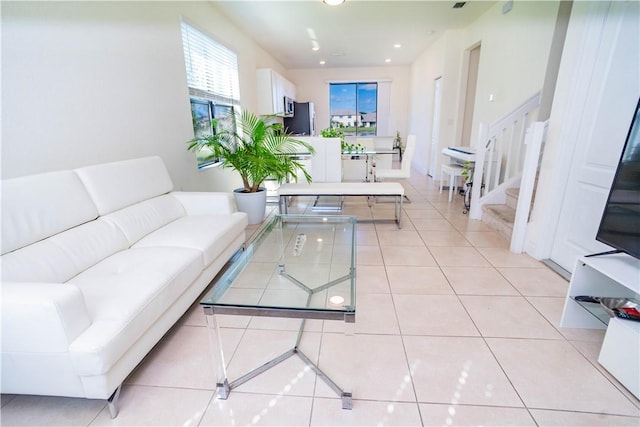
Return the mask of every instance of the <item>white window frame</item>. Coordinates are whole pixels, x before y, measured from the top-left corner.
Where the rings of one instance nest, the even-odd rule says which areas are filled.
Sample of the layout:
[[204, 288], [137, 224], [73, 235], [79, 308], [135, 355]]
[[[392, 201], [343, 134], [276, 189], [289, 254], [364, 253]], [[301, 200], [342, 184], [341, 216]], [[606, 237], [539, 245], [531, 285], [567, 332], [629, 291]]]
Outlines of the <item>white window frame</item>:
[[[240, 97], [238, 63], [237, 54], [208, 35], [183, 19], [181, 25], [185, 65], [190, 98], [209, 100], [212, 104], [212, 112], [216, 105], [231, 107], [232, 111], [240, 112]], [[202, 168], [215, 163], [217, 159], [199, 160], [198, 168]]]

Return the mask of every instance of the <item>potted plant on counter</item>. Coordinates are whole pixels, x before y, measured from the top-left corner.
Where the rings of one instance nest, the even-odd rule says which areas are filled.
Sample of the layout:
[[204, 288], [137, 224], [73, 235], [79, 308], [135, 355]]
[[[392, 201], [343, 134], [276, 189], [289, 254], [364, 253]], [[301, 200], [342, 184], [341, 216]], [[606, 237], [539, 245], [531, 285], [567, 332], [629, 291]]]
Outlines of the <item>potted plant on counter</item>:
[[341, 145], [341, 149], [342, 153], [355, 153], [362, 152], [365, 148], [360, 144], [350, 144], [345, 141], [345, 136], [343, 131], [336, 127], [331, 127], [322, 130], [321, 133], [322, 137], [327, 138], [340, 138]]
[[240, 114], [228, 116], [220, 120], [212, 120], [214, 134], [197, 137], [189, 141], [188, 149], [197, 153], [202, 150], [212, 153], [212, 157], [218, 158], [221, 167], [235, 169], [240, 175], [244, 186], [234, 190], [238, 210], [248, 212], [250, 225], [263, 221], [266, 207], [266, 189], [261, 185], [268, 178], [281, 182], [291, 178], [296, 179], [298, 171], [302, 173], [307, 182], [311, 182], [311, 177], [302, 164], [296, 160], [294, 154], [301, 151], [314, 154], [313, 148], [305, 142], [292, 138], [290, 134], [283, 131], [275, 116], [259, 116], [245, 110]]

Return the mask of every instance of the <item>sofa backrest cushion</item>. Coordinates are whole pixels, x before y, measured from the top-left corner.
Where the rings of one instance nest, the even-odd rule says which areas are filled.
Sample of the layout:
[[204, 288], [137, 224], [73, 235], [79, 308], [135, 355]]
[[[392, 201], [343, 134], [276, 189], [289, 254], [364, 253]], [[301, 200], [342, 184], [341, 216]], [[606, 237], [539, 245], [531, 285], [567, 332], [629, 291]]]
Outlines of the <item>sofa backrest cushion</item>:
[[105, 215], [147, 199], [170, 192], [173, 188], [173, 184], [166, 168], [161, 158], [157, 156], [148, 157], [102, 164], [85, 167], [74, 170], [80, 178], [98, 209], [99, 215]]
[[129, 244], [124, 234], [117, 226], [101, 218], [88, 222], [2, 256], [2, 281], [27, 282], [39, 282], [62, 283], [69, 280], [85, 270], [117, 252], [128, 248]]
[[59, 171], [16, 178], [2, 181], [1, 195], [2, 199], [2, 233], [1, 238], [2, 246], [1, 250], [3, 254], [31, 244], [96, 218], [98, 214], [98, 210], [77, 175], [71, 171]]
[[168, 194], [165, 194], [151, 199], [140, 202], [104, 216], [102, 218], [118, 227], [127, 238], [129, 245], [132, 245], [148, 234], [181, 217], [186, 215], [185, 209], [177, 199]]

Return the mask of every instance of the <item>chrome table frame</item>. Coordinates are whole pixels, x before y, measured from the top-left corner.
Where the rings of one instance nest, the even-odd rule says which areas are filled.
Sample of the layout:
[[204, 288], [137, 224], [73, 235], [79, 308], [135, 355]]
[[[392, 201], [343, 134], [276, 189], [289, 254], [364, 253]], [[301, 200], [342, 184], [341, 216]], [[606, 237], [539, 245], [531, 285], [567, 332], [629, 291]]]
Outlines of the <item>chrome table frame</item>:
[[[289, 202], [292, 197], [299, 197], [308, 196], [312, 197], [323, 196], [333, 196], [337, 197], [358, 196], [367, 197], [368, 206], [371, 207], [371, 201], [380, 197], [394, 197], [394, 221], [399, 229], [402, 228], [402, 215], [403, 203], [405, 195], [404, 189], [400, 183], [394, 182], [375, 182], [371, 183], [357, 182], [340, 182], [334, 183], [285, 184], [279, 188], [278, 192], [279, 202], [279, 212], [282, 214], [288, 214]], [[374, 219], [368, 220], [358, 220], [358, 222], [370, 222], [385, 221], [385, 219]]]
[[[343, 310], [315, 308], [309, 307], [313, 295], [347, 280], [355, 280], [355, 260], [350, 268], [349, 273], [315, 288], [310, 288], [287, 272], [282, 257], [279, 264], [279, 274], [307, 293], [306, 308], [246, 305], [230, 303], [213, 303], [201, 301], [210, 331], [211, 345], [214, 350], [214, 362], [217, 373], [216, 392], [219, 398], [225, 400], [229, 397], [231, 391], [262, 373], [295, 355], [296, 355], [308, 366], [341, 398], [342, 409], [352, 409], [352, 393], [344, 390], [303, 353], [299, 347], [303, 332], [306, 319], [335, 320], [341, 320], [345, 322], [345, 334], [349, 339], [349, 343], [353, 346], [355, 327], [355, 286], [351, 286], [350, 305], [343, 306]], [[229, 315], [239, 315], [263, 317], [295, 318], [302, 319], [294, 346], [289, 350], [245, 374], [230, 383], [227, 376], [220, 331], [216, 318], [216, 314]], [[222, 295], [231, 284], [233, 280], [225, 280], [226, 272], [220, 278], [209, 295]], [[278, 215], [265, 227], [256, 239], [257, 242], [271, 232], [275, 221], [280, 217], [295, 218], [295, 215]], [[354, 217], [350, 217], [352, 222], [354, 237], [356, 223]], [[244, 253], [239, 256], [249, 256], [253, 255]], [[323, 217], [318, 216], [318, 221]], [[357, 250], [353, 245], [352, 250]]]

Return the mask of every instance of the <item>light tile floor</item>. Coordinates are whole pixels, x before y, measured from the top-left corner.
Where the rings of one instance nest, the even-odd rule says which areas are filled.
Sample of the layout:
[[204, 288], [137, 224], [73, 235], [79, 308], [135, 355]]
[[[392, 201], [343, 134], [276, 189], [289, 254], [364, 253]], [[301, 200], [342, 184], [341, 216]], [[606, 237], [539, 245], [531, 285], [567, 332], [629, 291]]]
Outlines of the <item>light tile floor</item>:
[[[509, 253], [507, 242], [481, 222], [463, 216], [461, 196], [450, 204], [431, 179], [415, 176], [403, 183], [413, 202], [405, 205], [403, 230], [385, 222], [358, 224], [356, 355], [352, 373], [347, 371], [342, 352], [345, 338], [341, 322], [308, 321], [301, 346], [333, 379], [353, 378], [354, 407], [352, 411], [342, 410], [335, 394], [298, 358], [291, 358], [233, 391], [228, 401], [216, 400], [208, 331], [201, 308], [196, 304], [126, 381], [120, 400], [120, 415], [111, 420], [103, 401], [52, 397], [2, 395], [1, 425], [44, 425], [81, 426], [126, 425], [223, 426], [231, 425], [318, 426], [383, 425], [640, 426], [640, 402], [632, 396], [596, 362], [603, 331], [558, 328], [568, 283], [531, 257]], [[221, 318], [226, 354], [231, 355], [229, 374], [230, 378], [288, 348], [296, 337], [296, 322]], [[392, 204], [378, 203], [369, 208], [363, 198], [346, 201], [345, 212], [364, 219], [392, 217]], [[307, 210], [307, 204], [301, 200], [297, 210]]]

